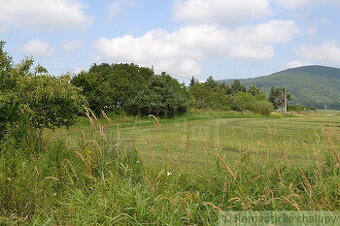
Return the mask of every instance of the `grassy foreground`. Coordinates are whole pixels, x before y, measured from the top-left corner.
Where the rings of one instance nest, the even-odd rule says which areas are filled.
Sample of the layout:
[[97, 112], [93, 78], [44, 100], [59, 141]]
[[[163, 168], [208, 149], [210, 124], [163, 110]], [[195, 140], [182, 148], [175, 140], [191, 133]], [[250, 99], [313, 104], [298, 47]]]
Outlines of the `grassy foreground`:
[[199, 224], [217, 224], [219, 212], [231, 210], [327, 210], [334, 211], [340, 209], [340, 113], [330, 111], [306, 115], [273, 115], [266, 117], [246, 113], [242, 114], [230, 112], [195, 112], [183, 117], [172, 119], [113, 117], [97, 119], [92, 115], [89, 119], [81, 119], [78, 125], [71, 128], [47, 132], [44, 152], [30, 152], [27, 144], [18, 144], [10, 140], [1, 145], [0, 160], [0, 223], [81, 225], [143, 224], [166, 225]]

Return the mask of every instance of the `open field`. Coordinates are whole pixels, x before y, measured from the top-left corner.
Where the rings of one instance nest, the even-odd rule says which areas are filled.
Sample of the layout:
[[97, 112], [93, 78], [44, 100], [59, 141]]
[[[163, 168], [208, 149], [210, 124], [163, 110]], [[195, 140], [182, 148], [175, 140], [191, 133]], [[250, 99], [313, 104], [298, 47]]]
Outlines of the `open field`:
[[335, 211], [340, 209], [340, 173], [339, 169], [340, 131], [340, 112], [330, 111], [301, 115], [291, 114], [284, 116], [275, 113], [269, 117], [260, 116], [249, 113], [195, 111], [187, 115], [172, 119], [118, 117], [81, 119], [79, 123], [68, 130], [64, 128], [46, 132], [45, 153], [33, 153], [26, 150], [15, 150], [9, 145], [1, 158], [0, 179], [2, 192], [0, 222], [12, 223], [77, 225], [90, 224], [100, 225], [115, 224], [125, 225], [132, 224], [176, 225], [189, 224], [208, 225], [217, 223], [219, 213], [230, 210], [324, 210]]
[[[171, 160], [182, 159], [173, 167], [176, 171], [180, 166], [189, 167], [195, 170], [215, 163], [216, 154], [223, 155], [228, 159], [232, 159], [236, 155], [245, 152], [249, 153], [251, 157], [256, 158], [266, 155], [288, 164], [307, 164], [314, 161], [313, 156], [316, 151], [325, 152], [330, 152], [332, 148], [340, 151], [340, 111], [322, 111], [316, 114], [312, 112], [308, 115], [293, 115], [284, 116], [275, 114], [270, 117], [257, 116], [244, 114], [243, 119], [239, 113], [234, 114], [219, 112], [205, 112], [195, 111], [187, 116], [174, 119], [159, 119], [160, 126], [154, 125], [152, 118], [127, 118], [124, 123], [119, 119], [108, 123], [105, 119], [99, 120], [104, 126], [105, 131], [116, 137], [119, 126], [119, 145], [127, 145], [140, 151], [146, 159], [162, 163], [165, 157]], [[53, 135], [61, 136], [67, 139], [68, 144], [72, 146], [78, 142], [82, 131], [93, 135], [90, 125], [86, 119], [82, 119], [81, 125], [75, 126], [69, 130], [59, 130]], [[177, 161], [168, 161], [175, 165]]]

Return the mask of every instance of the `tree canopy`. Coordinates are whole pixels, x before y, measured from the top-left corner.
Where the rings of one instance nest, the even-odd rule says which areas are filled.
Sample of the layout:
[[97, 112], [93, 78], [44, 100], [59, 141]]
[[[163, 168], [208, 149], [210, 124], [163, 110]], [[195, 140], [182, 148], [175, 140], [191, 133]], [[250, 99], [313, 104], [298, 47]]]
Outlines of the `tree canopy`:
[[154, 114], [166, 116], [172, 116], [178, 113], [183, 113], [188, 110], [190, 103], [190, 97], [184, 85], [179, 83], [178, 81], [167, 74], [155, 75], [152, 69], [131, 64], [104, 64], [98, 65], [94, 64], [87, 72], [82, 72], [74, 77], [72, 81], [73, 84], [83, 89], [83, 93], [86, 97], [89, 103], [91, 109], [98, 113], [102, 110], [113, 111], [120, 109], [130, 114], [134, 115], [139, 114], [143, 115]]
[[78, 115], [83, 112], [83, 106], [86, 102], [85, 98], [80, 94], [80, 89], [70, 84], [70, 75], [58, 77], [54, 77], [48, 74], [46, 69], [39, 65], [33, 68], [33, 60], [29, 58], [24, 60], [20, 64], [13, 66], [12, 60], [4, 49], [4, 43], [0, 44], [0, 58], [1, 60], [0, 67], [0, 125], [1, 129], [0, 136], [3, 136], [8, 127], [18, 127], [18, 124], [26, 123], [36, 129], [51, 128], [65, 126], [69, 126], [75, 123]]

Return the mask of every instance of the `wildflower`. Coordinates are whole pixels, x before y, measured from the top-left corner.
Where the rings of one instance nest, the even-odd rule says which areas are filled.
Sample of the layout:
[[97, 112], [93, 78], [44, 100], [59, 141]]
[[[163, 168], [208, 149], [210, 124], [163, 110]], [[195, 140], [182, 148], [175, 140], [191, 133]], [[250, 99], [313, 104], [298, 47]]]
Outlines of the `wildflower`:
[[137, 159], [136, 163], [139, 164], [140, 163]]
[[171, 172], [167, 171], [167, 176], [171, 176], [173, 174]]
[[15, 128], [18, 128], [18, 125], [15, 125]]

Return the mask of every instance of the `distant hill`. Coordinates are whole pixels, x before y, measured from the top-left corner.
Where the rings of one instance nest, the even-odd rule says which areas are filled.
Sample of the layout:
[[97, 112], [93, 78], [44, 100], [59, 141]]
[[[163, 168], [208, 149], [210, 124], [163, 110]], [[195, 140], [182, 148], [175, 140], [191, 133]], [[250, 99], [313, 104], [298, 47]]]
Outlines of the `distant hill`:
[[[300, 104], [308, 106], [315, 106], [322, 109], [324, 105], [327, 105], [329, 109], [340, 109], [340, 69], [336, 68], [321, 66], [305, 66], [286, 70], [267, 76], [240, 80], [247, 86], [254, 85], [263, 89], [268, 93], [271, 87], [286, 87], [288, 92], [293, 95], [293, 99], [292, 104]], [[225, 81], [229, 83], [234, 80], [223, 80], [219, 82]]]

